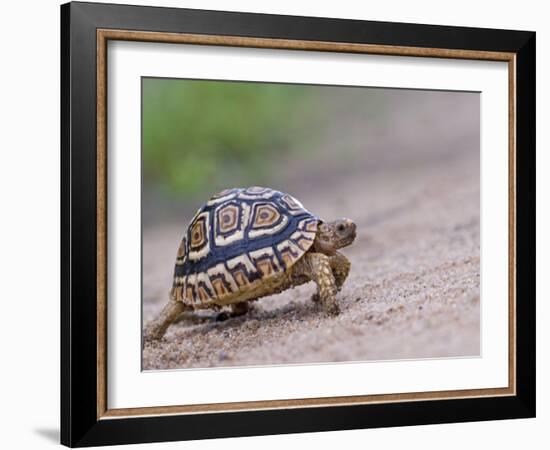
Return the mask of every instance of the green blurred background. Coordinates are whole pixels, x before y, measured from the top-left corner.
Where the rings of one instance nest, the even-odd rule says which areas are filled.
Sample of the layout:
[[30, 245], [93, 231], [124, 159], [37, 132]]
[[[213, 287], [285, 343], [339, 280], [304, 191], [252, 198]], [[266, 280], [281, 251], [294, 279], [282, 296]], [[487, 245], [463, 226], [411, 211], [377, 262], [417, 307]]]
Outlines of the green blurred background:
[[320, 118], [312, 104], [317, 102], [311, 87], [291, 85], [190, 80], [145, 79], [143, 83], [143, 150], [144, 176], [147, 184], [170, 195], [184, 194], [193, 195], [207, 189], [224, 188], [237, 182], [250, 183], [256, 178], [265, 176], [269, 171], [269, 159], [276, 157], [288, 157], [295, 151], [307, 152], [314, 143], [313, 134], [306, 132]]

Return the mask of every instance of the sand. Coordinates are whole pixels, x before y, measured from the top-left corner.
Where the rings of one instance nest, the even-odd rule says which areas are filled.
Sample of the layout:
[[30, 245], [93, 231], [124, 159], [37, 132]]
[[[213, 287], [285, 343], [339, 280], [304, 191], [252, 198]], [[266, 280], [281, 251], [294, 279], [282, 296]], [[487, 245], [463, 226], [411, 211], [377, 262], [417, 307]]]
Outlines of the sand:
[[[171, 326], [162, 340], [146, 344], [143, 351], [143, 369], [165, 369], [379, 360], [476, 356], [480, 354], [480, 309], [479, 160], [478, 137], [440, 129], [437, 143], [432, 136], [417, 137], [411, 145], [406, 132], [415, 125], [404, 118], [399, 132], [378, 137], [381, 148], [419, 149], [445, 144], [444, 150], [418, 151], [414, 160], [400, 159], [385, 161], [381, 150], [374, 169], [371, 162], [364, 175], [341, 173], [300, 198], [306, 207], [323, 218], [350, 217], [358, 224], [358, 234], [355, 244], [343, 250], [352, 263], [350, 275], [338, 297], [342, 313], [335, 318], [327, 315], [309, 299], [315, 288], [312, 283], [258, 301], [247, 315], [218, 323], [208, 314], [192, 321], [185, 320]], [[143, 316], [145, 324], [157, 314], [167, 300], [177, 246], [186, 224], [166, 222], [144, 229]]]

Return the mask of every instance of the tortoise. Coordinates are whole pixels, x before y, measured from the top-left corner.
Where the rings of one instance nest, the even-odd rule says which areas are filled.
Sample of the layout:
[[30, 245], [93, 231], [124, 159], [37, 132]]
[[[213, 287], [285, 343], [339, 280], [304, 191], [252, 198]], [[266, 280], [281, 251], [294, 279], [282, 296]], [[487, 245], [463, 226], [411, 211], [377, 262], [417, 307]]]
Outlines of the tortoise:
[[320, 303], [330, 315], [339, 314], [339, 307], [335, 297], [349, 274], [351, 264], [347, 258], [336, 250], [351, 244], [357, 235], [355, 222], [345, 218], [327, 222], [307, 211], [299, 201], [290, 195], [269, 188], [255, 187], [227, 189], [215, 195], [197, 211], [179, 245], [169, 301], [158, 317], [149, 324], [144, 332], [146, 340], [161, 338], [167, 329], [182, 313], [199, 309], [218, 309], [229, 305], [231, 311], [227, 317], [235, 317], [247, 313], [249, 302], [312, 281], [318, 286], [311, 300]]

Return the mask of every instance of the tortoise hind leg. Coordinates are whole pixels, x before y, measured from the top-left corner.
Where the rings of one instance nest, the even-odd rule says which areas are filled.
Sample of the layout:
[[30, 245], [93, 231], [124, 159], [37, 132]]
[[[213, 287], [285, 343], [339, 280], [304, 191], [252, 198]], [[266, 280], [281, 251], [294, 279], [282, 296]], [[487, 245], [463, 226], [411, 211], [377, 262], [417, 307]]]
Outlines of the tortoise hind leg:
[[144, 340], [146, 341], [162, 339], [167, 329], [186, 309], [184, 305], [181, 301], [176, 301], [170, 300], [162, 310], [158, 317], [149, 323], [144, 333]]
[[247, 302], [239, 302], [241, 303], [236, 303], [231, 305], [231, 316], [233, 317], [237, 317], [246, 314], [249, 310], [249, 303]]
[[237, 317], [241, 316], [245, 314], [249, 311], [249, 303], [245, 301], [246, 302], [235, 303], [231, 305], [231, 312], [227, 313], [228, 312], [223, 312], [219, 313], [216, 317], [216, 321], [224, 321], [230, 318]]

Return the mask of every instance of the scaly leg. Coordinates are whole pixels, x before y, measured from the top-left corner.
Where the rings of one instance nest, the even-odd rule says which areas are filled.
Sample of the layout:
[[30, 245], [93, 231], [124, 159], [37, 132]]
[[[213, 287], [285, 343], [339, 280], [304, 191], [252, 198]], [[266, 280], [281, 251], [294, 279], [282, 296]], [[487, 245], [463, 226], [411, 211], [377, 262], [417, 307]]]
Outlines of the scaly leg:
[[231, 313], [223, 312], [219, 313], [216, 317], [216, 321], [224, 321], [230, 318], [237, 317], [241, 316], [245, 314], [249, 311], [249, 306], [248, 302], [242, 302], [236, 303], [231, 305]]
[[336, 254], [330, 257], [330, 265], [334, 276], [337, 289], [340, 291], [343, 285], [349, 274], [351, 265], [350, 261], [342, 254], [336, 251]]
[[319, 300], [329, 314], [336, 315], [340, 312], [336, 299], [337, 288], [335, 278], [331, 269], [329, 257], [321, 253], [307, 253], [295, 266], [295, 272], [296, 276], [305, 275], [316, 283], [319, 296]]
[[145, 341], [161, 339], [165, 333], [170, 324], [172, 324], [184, 311], [186, 309], [184, 305], [181, 301], [174, 301], [170, 300], [156, 319], [149, 323], [145, 331], [144, 336]]
[[[350, 261], [342, 254], [338, 252], [334, 255], [329, 257], [329, 261], [334, 277], [337, 290], [340, 291], [343, 285], [349, 274], [351, 265]], [[320, 298], [318, 291], [312, 295], [312, 301], [318, 302]]]
[[232, 304], [231, 307], [231, 313], [232, 317], [237, 317], [246, 314], [249, 310], [249, 303], [247, 302], [239, 302], [241, 303]]

